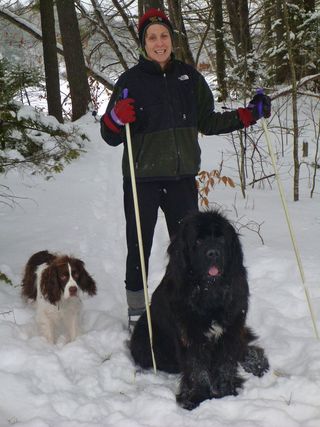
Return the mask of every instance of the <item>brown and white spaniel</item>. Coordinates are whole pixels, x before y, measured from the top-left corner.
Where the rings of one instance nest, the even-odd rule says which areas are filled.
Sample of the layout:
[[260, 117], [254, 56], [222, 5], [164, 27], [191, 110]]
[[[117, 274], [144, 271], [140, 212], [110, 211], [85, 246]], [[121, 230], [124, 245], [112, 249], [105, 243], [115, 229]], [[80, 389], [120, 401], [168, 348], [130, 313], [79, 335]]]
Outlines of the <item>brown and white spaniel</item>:
[[80, 297], [82, 291], [92, 296], [96, 294], [96, 285], [94, 280], [88, 273], [84, 267], [84, 262], [78, 259], [65, 255], [52, 254], [45, 250], [32, 255], [26, 265], [24, 275], [22, 282], [22, 296], [26, 299], [30, 299], [36, 301], [36, 318], [39, 328], [41, 334], [51, 343], [55, 342], [62, 326], [67, 336], [67, 341], [72, 341], [80, 334], [80, 316], [82, 303]]

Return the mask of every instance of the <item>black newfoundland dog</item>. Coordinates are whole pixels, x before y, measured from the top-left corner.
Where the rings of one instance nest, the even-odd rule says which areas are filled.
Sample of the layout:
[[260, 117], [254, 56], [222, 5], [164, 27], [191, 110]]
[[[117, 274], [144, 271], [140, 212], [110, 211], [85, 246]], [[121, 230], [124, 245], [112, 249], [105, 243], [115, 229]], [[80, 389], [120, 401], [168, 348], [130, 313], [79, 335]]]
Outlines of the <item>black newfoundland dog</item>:
[[[246, 371], [261, 377], [269, 368], [263, 349], [250, 343], [257, 338], [246, 325], [249, 293], [246, 270], [243, 264], [243, 255], [241, 245], [236, 231], [227, 219], [216, 211], [194, 213], [184, 219], [177, 235], [168, 247], [169, 261], [164, 278], [152, 295], [151, 313], [153, 332], [153, 347], [157, 368], [170, 373], [181, 373], [180, 389], [176, 397], [178, 403], [184, 408], [191, 410], [207, 399], [218, 398], [228, 395], [236, 395], [243, 382], [238, 372], [239, 363]], [[152, 362], [146, 313], [139, 318], [131, 338], [130, 348], [134, 361], [143, 368], [152, 367]]]

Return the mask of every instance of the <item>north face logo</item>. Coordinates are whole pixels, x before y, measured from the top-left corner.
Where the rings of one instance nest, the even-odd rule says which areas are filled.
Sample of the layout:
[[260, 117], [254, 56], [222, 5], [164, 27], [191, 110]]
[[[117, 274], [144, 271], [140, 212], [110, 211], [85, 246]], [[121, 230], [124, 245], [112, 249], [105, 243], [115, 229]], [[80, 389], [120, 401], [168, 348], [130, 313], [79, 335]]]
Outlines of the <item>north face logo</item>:
[[189, 79], [189, 76], [185, 74], [186, 75], [182, 75], [177, 78], [181, 81], [184, 81]]

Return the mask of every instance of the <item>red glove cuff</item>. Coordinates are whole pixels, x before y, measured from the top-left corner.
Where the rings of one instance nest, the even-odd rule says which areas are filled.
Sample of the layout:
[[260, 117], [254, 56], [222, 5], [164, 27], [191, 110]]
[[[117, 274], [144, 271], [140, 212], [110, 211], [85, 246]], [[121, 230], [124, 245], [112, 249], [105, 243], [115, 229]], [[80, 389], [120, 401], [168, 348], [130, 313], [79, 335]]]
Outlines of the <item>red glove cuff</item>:
[[105, 113], [102, 118], [104, 123], [112, 132], [116, 133], [120, 133], [120, 130], [116, 125], [111, 119], [108, 113]]
[[245, 127], [247, 127], [255, 123], [257, 123], [256, 122], [250, 109], [246, 108], [238, 108], [237, 112], [238, 112], [239, 117]]

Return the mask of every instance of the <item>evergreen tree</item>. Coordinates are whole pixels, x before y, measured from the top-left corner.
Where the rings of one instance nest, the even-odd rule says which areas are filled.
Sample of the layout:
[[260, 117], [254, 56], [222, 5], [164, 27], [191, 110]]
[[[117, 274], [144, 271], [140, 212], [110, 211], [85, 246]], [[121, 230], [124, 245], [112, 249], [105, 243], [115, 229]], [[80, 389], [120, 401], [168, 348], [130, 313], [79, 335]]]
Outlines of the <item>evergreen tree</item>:
[[5, 60], [0, 60], [0, 173], [4, 173], [13, 168], [29, 168], [34, 173], [41, 173], [47, 175], [62, 171], [65, 164], [78, 157], [82, 147], [85, 136], [78, 134], [77, 129], [72, 126], [68, 128], [59, 124], [53, 117], [47, 117], [31, 107], [22, 105], [15, 101], [15, 97], [21, 90], [25, 90], [31, 86], [39, 86], [40, 76], [37, 71], [17, 65], [13, 65]]

